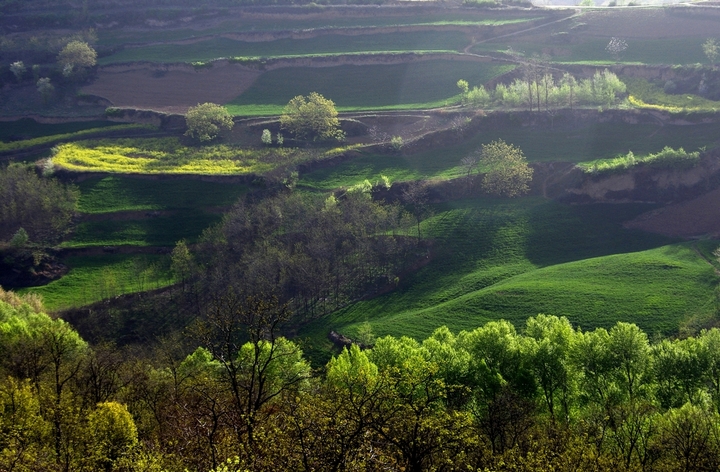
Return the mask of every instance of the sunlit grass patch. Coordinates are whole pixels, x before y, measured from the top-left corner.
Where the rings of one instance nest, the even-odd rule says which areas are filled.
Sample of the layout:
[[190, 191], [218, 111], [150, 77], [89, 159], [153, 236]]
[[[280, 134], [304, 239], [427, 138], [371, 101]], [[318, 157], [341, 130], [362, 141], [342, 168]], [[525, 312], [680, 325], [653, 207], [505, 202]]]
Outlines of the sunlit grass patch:
[[126, 124], [122, 125], [117, 125], [100, 127], [80, 130], [68, 133], [51, 135], [16, 141], [8, 142], [0, 142], [0, 152], [5, 152], [31, 148], [37, 146], [45, 145], [67, 140], [77, 139], [90, 136], [96, 134], [117, 132], [133, 130], [152, 130], [156, 128], [150, 125], [132, 124]]
[[605, 173], [620, 172], [639, 165], [645, 165], [660, 168], [682, 168], [691, 167], [699, 162], [700, 154], [698, 151], [692, 152], [688, 152], [681, 148], [676, 150], [666, 146], [664, 149], [657, 153], [637, 156], [632, 152], [609, 159], [601, 159], [577, 164], [585, 173]]
[[720, 101], [713, 101], [697, 95], [688, 93], [676, 94], [668, 94], [660, 87], [644, 79], [638, 78], [622, 78], [626, 84], [629, 95], [629, 102], [634, 106], [639, 108], [654, 109], [671, 113], [690, 112], [717, 112], [720, 108]]
[[132, 293], [155, 289], [170, 285], [174, 282], [169, 268], [170, 262], [169, 256], [157, 255], [139, 255], [108, 254], [95, 256], [71, 256], [65, 261], [70, 268], [69, 274], [42, 287], [34, 287], [18, 290], [19, 293], [37, 293], [41, 295], [48, 310], [52, 311], [87, 305], [105, 299], [128, 293]]
[[129, 139], [97, 140], [66, 144], [59, 146], [52, 160], [55, 166], [72, 171], [83, 172], [103, 172], [129, 174], [179, 174], [202, 175], [227, 175], [260, 174], [268, 171], [279, 165], [315, 158], [323, 155], [316, 152], [287, 148], [244, 149], [222, 144], [198, 147], [183, 146], [177, 138], [148, 138], [146, 139]]

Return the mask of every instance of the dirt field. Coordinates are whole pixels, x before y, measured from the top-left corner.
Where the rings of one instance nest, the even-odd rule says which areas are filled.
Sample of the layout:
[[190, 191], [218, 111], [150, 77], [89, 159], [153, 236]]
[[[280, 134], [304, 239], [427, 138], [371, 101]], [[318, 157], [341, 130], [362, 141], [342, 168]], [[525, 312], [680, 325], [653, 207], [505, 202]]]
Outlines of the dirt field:
[[641, 215], [625, 224], [626, 228], [637, 229], [671, 236], [689, 238], [704, 236], [716, 238], [720, 237], [720, 189], [716, 189], [702, 196], [692, 200], [658, 209]]
[[174, 66], [164, 67], [160, 65], [144, 64], [125, 66], [113, 66], [101, 68], [95, 81], [82, 89], [83, 93], [97, 96], [107, 99], [113, 106], [127, 108], [150, 109], [163, 112], [184, 114], [188, 108], [204, 102], [225, 103], [240, 95], [260, 76], [261, 72], [225, 62], [218, 62], [211, 68], [197, 70], [190, 66]]

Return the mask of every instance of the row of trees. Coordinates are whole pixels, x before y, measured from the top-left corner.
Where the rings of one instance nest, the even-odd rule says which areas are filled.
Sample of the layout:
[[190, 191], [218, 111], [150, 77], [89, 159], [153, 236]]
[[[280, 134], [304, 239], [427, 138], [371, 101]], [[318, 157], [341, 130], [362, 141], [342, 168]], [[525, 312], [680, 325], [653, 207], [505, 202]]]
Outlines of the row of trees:
[[503, 320], [455, 335], [442, 327], [421, 343], [409, 338], [382, 337], [365, 352], [354, 346], [333, 358], [321, 372], [313, 373], [298, 344], [277, 335], [277, 327], [288, 317], [288, 309], [271, 298], [226, 293], [210, 301], [207, 312], [189, 331], [193, 344], [174, 339], [161, 345], [151, 363], [126, 356], [107, 346], [91, 348], [65, 323], [42, 314], [36, 299], [23, 299], [0, 290], [0, 431], [0, 467], [4, 470], [232, 471], [249, 470], [602, 470], [717, 470], [720, 465], [720, 331], [714, 329], [683, 340], [664, 340], [653, 345], [637, 326], [625, 323], [585, 332], [574, 329], [566, 319], [542, 315], [529, 319], [522, 333]]
[[472, 106], [498, 106], [512, 108], [527, 108], [533, 110], [550, 112], [564, 107], [573, 108], [579, 105], [592, 105], [609, 106], [617, 102], [626, 91], [626, 86], [615, 74], [607, 70], [598, 71], [590, 78], [578, 80], [570, 74], [566, 72], [559, 80], [550, 72], [533, 67], [524, 79], [517, 79], [509, 84], [497, 84], [494, 91], [488, 91], [482, 85], [471, 88], [466, 80], [460, 80], [457, 84], [461, 91], [463, 103]]

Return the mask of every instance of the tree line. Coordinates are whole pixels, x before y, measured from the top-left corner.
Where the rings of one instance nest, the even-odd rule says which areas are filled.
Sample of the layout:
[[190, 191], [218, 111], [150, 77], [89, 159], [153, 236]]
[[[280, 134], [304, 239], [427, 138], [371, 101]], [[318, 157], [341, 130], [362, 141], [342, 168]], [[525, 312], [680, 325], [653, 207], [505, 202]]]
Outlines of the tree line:
[[230, 471], [253, 470], [586, 470], [717, 470], [720, 458], [720, 330], [711, 329], [691, 338], [653, 342], [634, 324], [618, 323], [611, 328], [586, 331], [574, 328], [565, 318], [543, 315], [530, 318], [521, 332], [505, 321], [492, 321], [476, 329], [455, 334], [441, 327], [424, 341], [388, 336], [375, 340], [373, 348], [362, 350], [355, 345], [332, 358], [321, 370], [312, 370], [298, 343], [279, 336], [277, 328], [291, 312], [274, 297], [228, 293], [217, 296], [183, 338], [162, 342], [152, 355], [143, 357], [105, 346], [89, 347], [66, 322], [45, 315], [37, 299], [0, 291], [0, 432], [0, 469], [5, 470]]
[[559, 78], [549, 71], [536, 67], [525, 70], [523, 78], [518, 78], [509, 84], [498, 83], [493, 91], [485, 89], [482, 85], [471, 88], [466, 80], [459, 80], [457, 85], [460, 90], [463, 104], [474, 106], [496, 106], [512, 108], [526, 108], [530, 110], [551, 112], [560, 108], [573, 108], [580, 105], [611, 106], [626, 92], [626, 86], [615, 74], [607, 70], [597, 71], [589, 78], [578, 80], [571, 74], [566, 72]]

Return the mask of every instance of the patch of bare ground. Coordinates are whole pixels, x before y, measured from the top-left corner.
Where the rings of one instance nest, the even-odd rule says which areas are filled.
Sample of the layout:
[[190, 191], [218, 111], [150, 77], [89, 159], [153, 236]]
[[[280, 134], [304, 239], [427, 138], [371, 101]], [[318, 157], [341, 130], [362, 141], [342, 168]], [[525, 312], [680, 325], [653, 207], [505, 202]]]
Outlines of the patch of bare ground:
[[715, 238], [720, 237], [720, 189], [716, 189], [692, 200], [668, 206], [645, 213], [628, 222], [624, 226], [630, 229], [638, 229], [670, 236], [688, 238], [708, 235]]
[[189, 65], [160, 66], [146, 63], [129, 65], [101, 67], [95, 81], [82, 89], [83, 93], [102, 97], [117, 107], [127, 108], [150, 109], [167, 113], [184, 114], [188, 108], [204, 102], [227, 103], [245, 91], [262, 73], [237, 64], [220, 61], [213, 63], [213, 67], [196, 69]]

